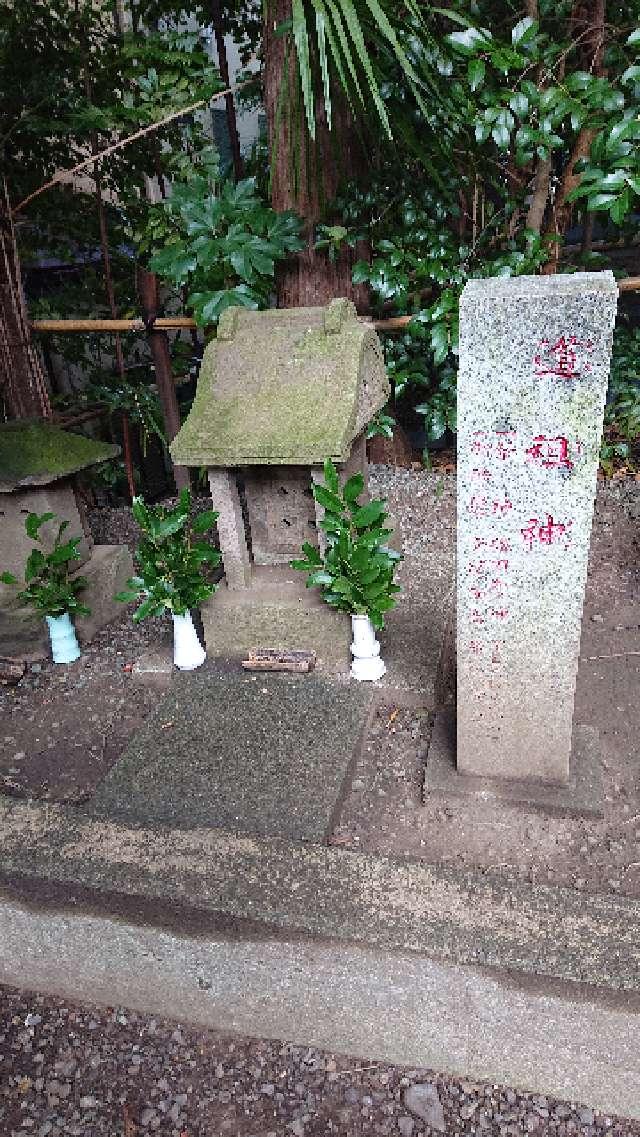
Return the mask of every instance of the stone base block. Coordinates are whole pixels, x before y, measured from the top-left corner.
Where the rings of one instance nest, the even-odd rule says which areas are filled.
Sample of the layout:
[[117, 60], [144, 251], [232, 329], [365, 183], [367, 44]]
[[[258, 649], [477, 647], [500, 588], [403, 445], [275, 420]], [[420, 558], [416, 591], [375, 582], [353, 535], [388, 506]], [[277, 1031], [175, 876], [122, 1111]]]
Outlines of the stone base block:
[[586, 725], [574, 725], [569, 782], [564, 786], [545, 784], [532, 781], [484, 777], [459, 773], [456, 767], [456, 721], [454, 712], [449, 709], [437, 712], [428, 754], [423, 786], [425, 796], [433, 794], [445, 796], [472, 796], [480, 800], [498, 800], [557, 816], [571, 816], [600, 818], [604, 816], [604, 794], [602, 774], [602, 757], [598, 730]]
[[159, 650], [146, 652], [135, 661], [132, 671], [132, 678], [134, 682], [161, 690], [167, 689], [171, 683], [174, 673], [173, 661], [171, 649], [168, 645], [164, 650]]
[[282, 650], [314, 650], [318, 656], [317, 668], [334, 673], [347, 672], [350, 666], [351, 625], [349, 616], [327, 606], [315, 590], [306, 589], [303, 576], [283, 566], [267, 566], [253, 569], [251, 588], [234, 591], [223, 584], [209, 601], [202, 605], [201, 612], [208, 656], [214, 658], [242, 658], [253, 648], [274, 648]]
[[93, 550], [90, 560], [77, 573], [87, 578], [87, 585], [82, 594], [82, 599], [91, 610], [91, 615], [77, 617], [74, 622], [80, 642], [89, 642], [98, 631], [123, 613], [124, 609], [122, 604], [114, 599], [115, 595], [124, 588], [128, 579], [133, 573], [133, 556], [126, 545], [96, 545]]
[[12, 660], [20, 660], [34, 662], [47, 658], [50, 652], [48, 631], [44, 619], [30, 608], [18, 606], [15, 602], [8, 602], [4, 595], [0, 604], [0, 656]]
[[[75, 617], [74, 624], [81, 643], [89, 642], [99, 630], [124, 612], [123, 605], [114, 599], [115, 594], [124, 588], [127, 580], [133, 573], [132, 555], [125, 545], [96, 545], [88, 561], [76, 573], [87, 578], [88, 584], [81, 597], [91, 610], [90, 616]], [[4, 595], [0, 607], [0, 657], [33, 661], [46, 658], [50, 655], [49, 637], [44, 619], [30, 608], [20, 607], [15, 602], [16, 588], [12, 588], [13, 597]]]

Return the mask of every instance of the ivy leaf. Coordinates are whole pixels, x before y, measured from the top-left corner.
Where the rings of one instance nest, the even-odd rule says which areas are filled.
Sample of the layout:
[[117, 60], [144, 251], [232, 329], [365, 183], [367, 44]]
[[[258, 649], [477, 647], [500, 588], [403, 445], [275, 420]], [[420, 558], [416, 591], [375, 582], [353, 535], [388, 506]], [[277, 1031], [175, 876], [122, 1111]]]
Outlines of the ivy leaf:
[[368, 527], [382, 518], [385, 514], [385, 502], [380, 500], [374, 500], [355, 511], [352, 516], [353, 523], [357, 529], [363, 529]]
[[339, 479], [337, 471], [331, 459], [326, 459], [324, 464], [323, 471], [324, 479], [327, 487], [333, 494], [338, 495], [339, 493]]
[[529, 102], [526, 95], [521, 92], [514, 92], [514, 93], [509, 100], [509, 105], [514, 114], [522, 118], [526, 115], [529, 109]]
[[41, 526], [55, 517], [55, 513], [47, 512], [41, 515], [34, 513], [29, 513], [25, 521], [25, 529], [27, 536], [34, 540], [38, 539], [39, 530]]
[[332, 513], [341, 514], [343, 506], [340, 498], [334, 493], [324, 486], [320, 485], [313, 485], [313, 495], [315, 499], [319, 504]]
[[217, 520], [219, 515], [217, 511], [213, 510], [208, 510], [199, 514], [194, 520], [192, 526], [194, 533], [201, 534], [206, 532], [211, 529]]
[[511, 37], [513, 46], [515, 47], [528, 42], [535, 37], [538, 30], [538, 23], [530, 17], [525, 17], [518, 22], [512, 30]]
[[472, 54], [479, 50], [488, 47], [492, 41], [492, 34], [486, 29], [479, 29], [475, 27], [469, 27], [463, 31], [451, 33], [445, 37], [454, 49], [465, 54]]
[[494, 140], [499, 148], [504, 149], [508, 147], [510, 140], [510, 132], [504, 124], [496, 124], [492, 129], [491, 133]]
[[348, 503], [354, 503], [363, 491], [364, 487], [364, 479], [362, 474], [359, 473], [352, 476], [346, 483], [343, 489], [343, 494], [344, 500]]
[[475, 92], [483, 83], [485, 78], [486, 68], [484, 61], [480, 59], [473, 59], [469, 61], [467, 71], [468, 79], [471, 90]]

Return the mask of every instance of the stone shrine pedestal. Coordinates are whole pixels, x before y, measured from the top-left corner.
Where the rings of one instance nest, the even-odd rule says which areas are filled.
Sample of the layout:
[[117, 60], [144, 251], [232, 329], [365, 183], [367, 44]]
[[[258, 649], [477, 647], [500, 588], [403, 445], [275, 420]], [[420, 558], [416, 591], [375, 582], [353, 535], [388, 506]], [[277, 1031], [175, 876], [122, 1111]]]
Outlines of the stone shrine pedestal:
[[572, 721], [588, 555], [617, 297], [614, 275], [605, 272], [471, 281], [465, 287], [460, 304], [460, 368], [458, 384], [457, 680], [456, 770], [454, 774], [450, 733], [443, 719], [436, 725], [425, 781], [427, 791], [446, 788], [493, 793], [529, 800], [537, 794], [542, 805], [590, 812], [600, 784], [595, 739], [585, 740]]

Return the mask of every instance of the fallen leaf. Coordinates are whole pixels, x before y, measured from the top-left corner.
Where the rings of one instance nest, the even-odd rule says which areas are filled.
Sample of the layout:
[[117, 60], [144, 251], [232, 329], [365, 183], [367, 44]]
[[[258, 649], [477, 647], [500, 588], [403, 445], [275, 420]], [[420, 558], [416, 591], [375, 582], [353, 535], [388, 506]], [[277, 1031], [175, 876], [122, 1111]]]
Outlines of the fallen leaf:
[[126, 1102], [123, 1106], [123, 1114], [124, 1130], [123, 1137], [136, 1137], [136, 1128], [132, 1113], [131, 1107]]

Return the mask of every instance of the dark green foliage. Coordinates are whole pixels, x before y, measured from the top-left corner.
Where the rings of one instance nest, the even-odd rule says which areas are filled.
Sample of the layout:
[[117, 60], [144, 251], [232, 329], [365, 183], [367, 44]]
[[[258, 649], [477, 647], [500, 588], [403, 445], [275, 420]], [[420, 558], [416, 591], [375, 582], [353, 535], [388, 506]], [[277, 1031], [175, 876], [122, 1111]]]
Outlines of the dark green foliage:
[[604, 435], [600, 455], [601, 466], [607, 475], [611, 475], [616, 465], [623, 465], [634, 469], [640, 456], [640, 328], [632, 328], [622, 318], [615, 328], [608, 397], [604, 419]]
[[292, 212], [277, 214], [257, 196], [254, 179], [246, 179], [236, 184], [227, 180], [217, 193], [212, 191], [203, 179], [193, 178], [191, 182], [175, 185], [171, 197], [163, 207], [170, 220], [173, 230], [164, 247], [150, 261], [151, 269], [177, 286], [188, 290], [187, 303], [193, 310], [195, 319], [202, 325], [215, 324], [226, 307], [234, 305], [255, 309], [267, 307], [273, 290], [276, 263], [302, 247], [299, 221]]
[[475, 243], [463, 243], [457, 232], [460, 211], [456, 202], [419, 185], [410, 177], [392, 180], [391, 171], [364, 196], [353, 188], [343, 203], [349, 218], [361, 229], [368, 229], [373, 253], [371, 263], [359, 260], [353, 270], [354, 283], [369, 283], [375, 313], [380, 316], [412, 314], [412, 322], [402, 334], [390, 333], [384, 339], [387, 367], [396, 398], [411, 396], [417, 413], [424, 415], [427, 441], [439, 440], [448, 428], [455, 432], [456, 380], [458, 345], [458, 307], [460, 293], [467, 279], [489, 276], [535, 273], [548, 256], [540, 236], [528, 233], [497, 244], [493, 230], [479, 236]]
[[367, 429], [367, 439], [380, 436], [392, 439], [395, 422], [393, 417], [381, 411], [369, 423]]
[[401, 589], [393, 583], [395, 570], [401, 555], [385, 544], [392, 531], [384, 527], [387, 516], [384, 500], [373, 500], [361, 506], [358, 501], [365, 484], [361, 474], [356, 474], [341, 488], [337, 471], [332, 462], [327, 460], [324, 466], [324, 485], [314, 485], [314, 497], [326, 512], [320, 524], [326, 535], [327, 548], [324, 556], [308, 541], [303, 544], [304, 559], [291, 561], [292, 567], [307, 573], [307, 587], [319, 586], [324, 600], [333, 607], [355, 614], [367, 614], [376, 628], [384, 627], [384, 613], [395, 606], [395, 596]]
[[[70, 578], [73, 562], [81, 559], [77, 547], [82, 537], [71, 538], [62, 543], [62, 536], [70, 522], [60, 521], [52, 550], [48, 549], [41, 540], [40, 529], [47, 522], [55, 520], [55, 514], [48, 512], [41, 515], [31, 513], [24, 519], [27, 536], [42, 546], [31, 552], [26, 562], [24, 574], [25, 588], [18, 592], [17, 599], [22, 603], [30, 606], [44, 616], [60, 616], [64, 614], [89, 614], [90, 609], [79, 600], [78, 593], [88, 584], [85, 577]], [[0, 576], [1, 583], [14, 585], [19, 583], [16, 577], [4, 571]]]
[[218, 514], [210, 510], [191, 518], [191, 495], [187, 488], [181, 492], [177, 505], [173, 508], [147, 506], [141, 496], [133, 501], [133, 515], [144, 535], [135, 556], [138, 573], [127, 582], [127, 589], [116, 596], [122, 603], [143, 600], [133, 617], [136, 623], [149, 615], [158, 616], [168, 609], [179, 616], [197, 607], [215, 591], [215, 585], [207, 580], [204, 570], [205, 566], [213, 568], [220, 564], [220, 554], [208, 541], [198, 539], [215, 525]]

